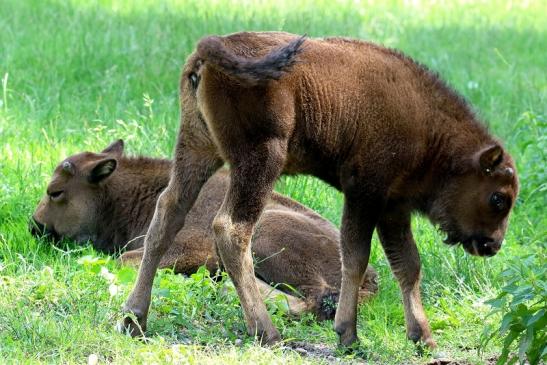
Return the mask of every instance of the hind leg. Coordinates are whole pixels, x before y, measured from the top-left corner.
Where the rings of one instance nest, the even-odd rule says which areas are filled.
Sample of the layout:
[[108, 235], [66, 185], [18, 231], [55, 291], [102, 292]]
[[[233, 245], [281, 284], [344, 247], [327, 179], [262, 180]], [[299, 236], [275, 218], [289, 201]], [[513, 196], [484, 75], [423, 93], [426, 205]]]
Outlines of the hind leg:
[[[195, 273], [199, 267], [205, 265], [210, 272], [215, 272], [218, 268], [218, 259], [213, 249], [214, 243], [212, 235], [208, 232], [198, 229], [189, 229], [183, 228], [177, 235], [174, 241], [168, 248], [162, 257], [158, 266], [160, 269], [165, 268], [173, 269], [175, 273], [189, 275]], [[138, 249], [126, 252], [121, 255], [119, 259], [123, 265], [138, 267], [141, 263], [144, 252], [144, 247]]]
[[254, 146], [244, 146], [245, 156], [233, 156], [232, 162], [230, 186], [224, 201], [213, 222], [213, 227], [216, 237], [216, 246], [224, 267], [232, 280], [237, 290], [243, 310], [249, 335], [257, 335], [264, 343], [274, 343], [280, 339], [280, 335], [272, 323], [258, 289], [254, 273], [250, 240], [255, 225], [271, 193], [275, 181], [280, 174], [285, 156], [286, 143], [276, 140], [271, 140], [262, 144]]
[[418, 251], [412, 235], [410, 221], [410, 215], [409, 211], [403, 208], [395, 207], [388, 207], [379, 222], [378, 227], [378, 231], [381, 242], [393, 272], [398, 281], [402, 293], [404, 308], [407, 333], [408, 338], [415, 342], [422, 341], [432, 348], [436, 347], [436, 343], [431, 336], [431, 332], [426, 315], [423, 309], [420, 292], [420, 259]]
[[304, 300], [297, 297], [293, 295], [285, 293], [274, 287], [270, 285], [258, 278], [256, 278], [258, 288], [264, 300], [279, 300], [280, 296], [286, 303], [288, 308], [288, 312], [290, 316], [295, 317], [299, 317], [305, 313], [310, 311], [310, 307]]
[[123, 319], [121, 330], [133, 336], [141, 336], [146, 328], [146, 321], [150, 303], [153, 280], [162, 256], [173, 241], [177, 232], [182, 228], [187, 213], [192, 206], [202, 186], [206, 181], [220, 165], [220, 161], [184, 148], [183, 142], [178, 142], [175, 161], [168, 187], [162, 192], [157, 202], [155, 211], [145, 239], [143, 256], [138, 275], [136, 284], [125, 304], [123, 309], [124, 313], [132, 313], [136, 318], [138, 323], [134, 322], [129, 315]]
[[144, 251], [144, 247], [142, 247], [137, 249], [125, 252], [118, 258], [119, 262], [123, 265], [135, 267], [139, 267], [140, 264], [142, 260], [142, 258]]
[[[262, 278], [268, 282], [280, 283], [280, 289], [290, 294], [293, 288], [305, 296], [307, 311], [315, 313], [318, 320], [333, 319], [338, 296], [340, 281], [340, 259], [338, 231], [328, 221], [323, 221], [311, 211], [290, 209], [286, 206], [273, 204], [268, 206], [262, 215], [254, 233], [252, 247], [256, 260], [255, 271]], [[313, 219], [308, 216], [313, 213]]]
[[361, 302], [368, 299], [374, 295], [378, 292], [378, 274], [374, 268], [369, 264], [364, 275], [359, 291], [359, 302]]
[[[306, 298], [310, 312], [315, 313], [318, 320], [334, 319], [335, 312], [339, 297], [341, 277], [340, 244], [340, 235], [338, 230], [329, 222], [314, 212], [302, 206], [289, 209], [290, 205], [282, 200], [267, 206], [260, 219], [253, 237], [253, 252], [258, 260], [255, 266], [255, 270], [259, 276], [270, 282], [286, 284], [299, 290]], [[371, 296], [377, 292], [377, 272], [368, 264], [359, 291], [359, 302]], [[290, 293], [290, 288], [282, 285], [280, 289]]]

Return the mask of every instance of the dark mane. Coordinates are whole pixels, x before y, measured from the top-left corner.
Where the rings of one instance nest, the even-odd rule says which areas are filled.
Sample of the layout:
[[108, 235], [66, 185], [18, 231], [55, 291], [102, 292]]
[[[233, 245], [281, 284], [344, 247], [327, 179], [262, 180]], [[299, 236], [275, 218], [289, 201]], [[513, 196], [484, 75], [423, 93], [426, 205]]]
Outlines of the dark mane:
[[422, 90], [432, 96], [435, 103], [435, 107], [444, 114], [459, 121], [473, 122], [477, 127], [485, 133], [489, 133], [487, 127], [477, 116], [467, 99], [440, 77], [439, 73], [430, 69], [424, 64], [416, 60], [396, 49], [385, 47], [366, 41], [340, 37], [330, 37], [325, 40], [356, 45], [364, 45], [388, 56], [394, 57], [402, 62], [418, 76], [415, 78], [421, 82], [420, 86]]
[[390, 48], [381, 48], [376, 45], [370, 44], [377, 49], [387, 54], [394, 56], [403, 62], [412, 69], [420, 76], [418, 79], [424, 82], [422, 86], [426, 89], [434, 90], [434, 96], [439, 106], [444, 107], [442, 110], [458, 120], [462, 120], [475, 121], [479, 124], [484, 127], [478, 120], [475, 113], [467, 99], [440, 77], [439, 73], [430, 69], [424, 64], [410, 57], [398, 50]]

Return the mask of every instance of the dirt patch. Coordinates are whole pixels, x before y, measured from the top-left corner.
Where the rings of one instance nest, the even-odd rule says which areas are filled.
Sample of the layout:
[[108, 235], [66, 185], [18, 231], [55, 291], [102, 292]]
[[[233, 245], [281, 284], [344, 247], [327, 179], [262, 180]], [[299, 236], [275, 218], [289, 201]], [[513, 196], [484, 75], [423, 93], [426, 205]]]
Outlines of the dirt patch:
[[301, 341], [296, 341], [285, 344], [286, 348], [296, 352], [302, 356], [316, 359], [321, 360], [325, 363], [330, 364], [366, 364], [365, 360], [361, 359], [348, 359], [337, 357], [336, 352], [329, 346], [325, 344], [317, 344], [309, 343]]
[[[293, 342], [286, 343], [283, 348], [289, 351], [293, 351], [304, 357], [312, 358], [326, 364], [369, 364], [364, 358], [354, 358], [340, 357], [340, 353], [329, 345], [321, 343], [310, 343], [302, 341], [291, 341]], [[454, 359], [441, 355], [437, 358], [434, 358], [427, 362], [426, 365], [473, 365], [475, 364], [465, 360]], [[485, 365], [495, 365], [498, 357], [490, 357], [484, 360]], [[402, 363], [405, 365], [410, 365], [407, 363]]]
[[[427, 365], [474, 365], [471, 363], [466, 361], [462, 361], [446, 358], [440, 358], [438, 359], [434, 359], [427, 363]], [[492, 357], [485, 360], [485, 364], [488, 365], [495, 365], [497, 361], [497, 357]]]

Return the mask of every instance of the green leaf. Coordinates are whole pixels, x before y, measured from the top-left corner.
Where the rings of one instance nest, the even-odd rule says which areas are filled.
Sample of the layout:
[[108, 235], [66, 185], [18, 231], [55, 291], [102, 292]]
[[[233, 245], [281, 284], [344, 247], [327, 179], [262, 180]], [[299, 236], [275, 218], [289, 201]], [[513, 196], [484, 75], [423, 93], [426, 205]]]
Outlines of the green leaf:
[[494, 308], [502, 308], [502, 307], [505, 303], [505, 298], [502, 296], [499, 297], [485, 301], [484, 303]]
[[509, 349], [506, 347], [504, 347], [500, 356], [496, 362], [496, 365], [502, 365], [506, 364], [509, 353]]
[[126, 285], [134, 283], [134, 282], [136, 278], [136, 273], [135, 269], [126, 266], [119, 270], [116, 275], [119, 283], [122, 284]]
[[505, 314], [502, 320], [499, 330], [499, 334], [502, 335], [508, 330], [514, 318], [512, 312], [509, 312]]
[[509, 355], [511, 343], [518, 337], [518, 333], [516, 332], [509, 332], [504, 341], [502, 353], [498, 359], [496, 363], [496, 365], [501, 365], [506, 364]]
[[526, 357], [525, 355], [529, 348], [532, 341], [534, 332], [532, 327], [528, 327], [526, 331], [526, 335], [522, 337], [521, 338], [519, 344], [519, 350], [518, 355], [520, 363], [523, 364], [525, 361]]
[[542, 318], [542, 317], [546, 317], [546, 310], [544, 309], [540, 309], [539, 311], [529, 318], [527, 322], [526, 323], [525, 322], [526, 326], [531, 326]]

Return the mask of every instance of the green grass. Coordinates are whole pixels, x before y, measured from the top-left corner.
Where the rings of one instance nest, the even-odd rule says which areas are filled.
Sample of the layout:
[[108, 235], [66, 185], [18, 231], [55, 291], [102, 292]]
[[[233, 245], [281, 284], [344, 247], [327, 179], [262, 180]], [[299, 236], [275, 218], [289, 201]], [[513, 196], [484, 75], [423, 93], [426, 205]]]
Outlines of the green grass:
[[[472, 102], [496, 135], [503, 139], [517, 162], [522, 188], [502, 253], [489, 260], [471, 258], [458, 249], [449, 249], [440, 242], [442, 237], [423, 218], [414, 219], [414, 232], [423, 257], [423, 286], [424, 303], [441, 350], [452, 358], [479, 364], [499, 353], [499, 341], [491, 344], [482, 358], [476, 352], [485, 323], [500, 317], [486, 317], [485, 299], [493, 297], [502, 284], [499, 276], [509, 260], [515, 260], [530, 252], [544, 250], [547, 239], [546, 197], [547, 165], [547, 3], [541, 0], [518, 3], [501, 2], [351, 1], [268, 1], [235, 3], [228, 1], [45, 1], [5, 0], [0, 7], [0, 181], [0, 362], [85, 363], [91, 353], [98, 355], [100, 362], [163, 363], [291, 363], [318, 362], [318, 358], [303, 358], [292, 350], [261, 348], [246, 336], [236, 295], [228, 282], [214, 284], [202, 273], [188, 279], [164, 271], [157, 277], [149, 323], [150, 339], [146, 344], [116, 333], [113, 326], [119, 317], [121, 304], [130, 291], [135, 273], [88, 248], [55, 249], [27, 233], [27, 220], [44, 189], [53, 168], [60, 159], [79, 150], [99, 150], [115, 138], [124, 138], [131, 153], [169, 157], [174, 145], [179, 116], [177, 95], [180, 67], [198, 39], [207, 34], [220, 34], [242, 30], [282, 30], [314, 36], [341, 35], [371, 40], [400, 49], [434, 69]], [[398, 289], [375, 238], [371, 262], [380, 272], [380, 294], [359, 309], [359, 334], [366, 357], [373, 363], [427, 363], [431, 355], [419, 356], [415, 347], [405, 340], [403, 312]], [[314, 179], [301, 177], [282, 179], [277, 187], [338, 223], [342, 204], [341, 195]], [[336, 338], [330, 322], [318, 324], [310, 316], [293, 322], [270, 302], [274, 320], [286, 339], [296, 339], [335, 347]]]

